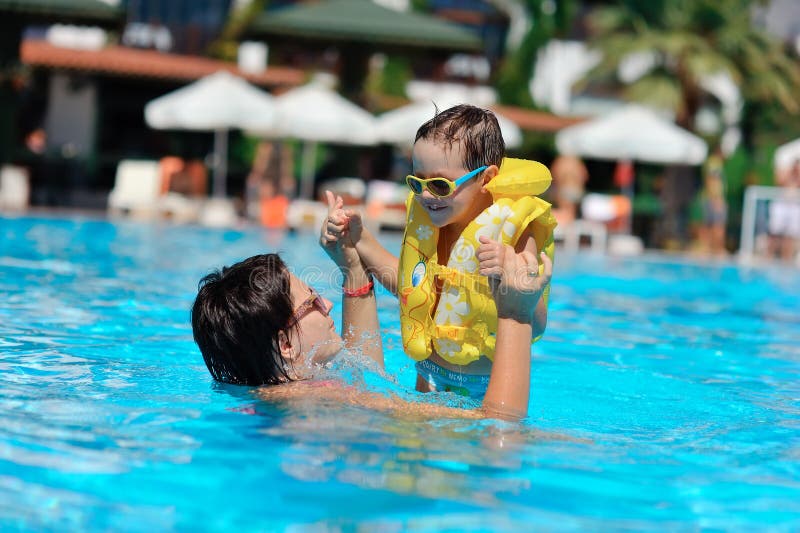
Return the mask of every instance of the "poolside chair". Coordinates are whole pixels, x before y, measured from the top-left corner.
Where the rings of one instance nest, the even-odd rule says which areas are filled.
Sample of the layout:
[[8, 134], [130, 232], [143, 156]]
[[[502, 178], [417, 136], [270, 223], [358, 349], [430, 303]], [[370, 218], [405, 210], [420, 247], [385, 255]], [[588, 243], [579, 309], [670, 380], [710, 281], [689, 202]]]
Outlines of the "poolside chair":
[[367, 192], [367, 187], [363, 179], [351, 177], [340, 177], [324, 181], [317, 186], [318, 197], [324, 199], [325, 190], [330, 190], [335, 194], [341, 196], [345, 205], [355, 205], [363, 203]]
[[207, 227], [228, 228], [237, 226], [240, 222], [233, 200], [229, 198], [211, 197], [203, 203], [199, 216], [199, 223]]
[[577, 252], [584, 241], [589, 241], [589, 251], [597, 253], [610, 253], [614, 255], [639, 255], [643, 250], [642, 241], [637, 236], [627, 233], [627, 226], [631, 211], [631, 201], [623, 195], [613, 195], [594, 193], [588, 193], [581, 199], [581, 217], [574, 220], [560, 221], [555, 231], [555, 240], [562, 243], [565, 250], [571, 252]]
[[326, 205], [320, 202], [301, 199], [295, 199], [290, 202], [288, 207], [286, 219], [287, 226], [292, 229], [308, 229], [314, 231], [318, 231], [327, 216], [328, 209]]
[[584, 241], [589, 240], [589, 248], [591, 252], [602, 253], [606, 251], [608, 235], [608, 223], [616, 219], [619, 215], [610, 195], [590, 193], [583, 196], [581, 203], [581, 209], [582, 217], [574, 219], [570, 216], [565, 219], [559, 217], [560, 211], [556, 209], [552, 210], [559, 224], [555, 229], [554, 236], [556, 242], [561, 242], [565, 250], [571, 253], [577, 252]]
[[554, 231], [554, 238], [557, 243], [561, 243], [566, 251], [573, 253], [578, 251], [584, 241], [588, 240], [589, 244], [589, 250], [594, 253], [605, 253], [608, 238], [606, 226], [600, 222], [580, 218], [567, 222], [559, 222]]
[[109, 194], [108, 201], [108, 209], [111, 216], [127, 215], [137, 218], [152, 218], [158, 215], [159, 209], [159, 199], [161, 192], [161, 174], [159, 162], [148, 160], [121, 160], [117, 167], [114, 187]]
[[27, 168], [18, 166], [4, 165], [0, 170], [0, 210], [17, 211], [22, 211], [28, 208], [30, 192], [29, 175]]
[[598, 224], [603, 226], [603, 234], [598, 233], [607, 252], [613, 255], [638, 255], [642, 253], [644, 247], [640, 238], [629, 233], [630, 220], [632, 209], [631, 199], [623, 195], [612, 195], [592, 193], [585, 195], [581, 202], [581, 220], [588, 224], [592, 231], [598, 231]]
[[366, 207], [367, 220], [372, 222], [379, 230], [401, 231], [406, 227], [406, 207], [405, 203], [409, 190], [405, 185], [385, 180], [372, 180], [367, 183]]

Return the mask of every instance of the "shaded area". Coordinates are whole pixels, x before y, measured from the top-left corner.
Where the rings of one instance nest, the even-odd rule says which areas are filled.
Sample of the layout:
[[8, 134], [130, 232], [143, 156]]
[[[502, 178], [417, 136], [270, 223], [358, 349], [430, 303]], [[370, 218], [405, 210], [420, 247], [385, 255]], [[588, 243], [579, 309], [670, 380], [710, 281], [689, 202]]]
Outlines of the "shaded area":
[[265, 12], [252, 23], [246, 32], [251, 37], [265, 39], [285, 50], [298, 49], [306, 53], [315, 47], [320, 51], [327, 49], [333, 44], [339, 51], [339, 74], [342, 93], [350, 99], [358, 100], [366, 78], [369, 57], [376, 51], [432, 56], [455, 52], [479, 52], [484, 44], [478, 36], [456, 24], [449, 23], [424, 14], [412, 12], [398, 12], [381, 6], [367, 0], [335, 0], [316, 4], [294, 6], [272, 12]]

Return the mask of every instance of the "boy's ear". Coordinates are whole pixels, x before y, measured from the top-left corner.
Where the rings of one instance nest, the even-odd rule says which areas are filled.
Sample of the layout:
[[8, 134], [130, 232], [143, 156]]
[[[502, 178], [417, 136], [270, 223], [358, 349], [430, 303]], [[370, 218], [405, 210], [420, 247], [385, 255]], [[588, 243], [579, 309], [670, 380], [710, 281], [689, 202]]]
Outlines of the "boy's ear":
[[482, 191], [485, 192], [485, 186], [499, 173], [499, 169], [497, 165], [489, 165], [487, 169], [483, 171], [482, 178]]

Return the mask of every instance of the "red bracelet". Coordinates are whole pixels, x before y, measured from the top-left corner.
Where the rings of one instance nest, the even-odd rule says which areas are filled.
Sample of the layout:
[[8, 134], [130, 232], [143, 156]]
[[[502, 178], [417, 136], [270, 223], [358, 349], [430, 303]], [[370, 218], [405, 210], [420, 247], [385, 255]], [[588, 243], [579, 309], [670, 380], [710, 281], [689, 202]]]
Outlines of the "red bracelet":
[[355, 289], [348, 289], [344, 287], [342, 289], [343, 295], [347, 297], [359, 297], [364, 296], [368, 294], [372, 291], [374, 284], [371, 278], [370, 281], [365, 285], [359, 288]]

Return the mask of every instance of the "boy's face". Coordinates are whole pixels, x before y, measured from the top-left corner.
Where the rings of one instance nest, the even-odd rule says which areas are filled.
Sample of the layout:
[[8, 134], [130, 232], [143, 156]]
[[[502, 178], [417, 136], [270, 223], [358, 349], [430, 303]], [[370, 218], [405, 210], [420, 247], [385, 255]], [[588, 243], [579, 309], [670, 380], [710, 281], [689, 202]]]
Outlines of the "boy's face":
[[[415, 199], [427, 211], [433, 225], [439, 228], [455, 223], [465, 223], [475, 217], [475, 199], [480, 193], [483, 182], [482, 175], [478, 174], [475, 178], [471, 179], [457, 188], [453, 194], [447, 197], [440, 198], [433, 195], [425, 188], [421, 194], [415, 195]], [[416, 177], [424, 179], [441, 177], [454, 181], [474, 169], [464, 169], [462, 161], [462, 149], [459, 143], [455, 143], [449, 148], [430, 139], [420, 139], [415, 143], [412, 153], [413, 172]]]

